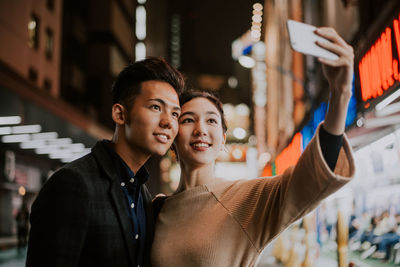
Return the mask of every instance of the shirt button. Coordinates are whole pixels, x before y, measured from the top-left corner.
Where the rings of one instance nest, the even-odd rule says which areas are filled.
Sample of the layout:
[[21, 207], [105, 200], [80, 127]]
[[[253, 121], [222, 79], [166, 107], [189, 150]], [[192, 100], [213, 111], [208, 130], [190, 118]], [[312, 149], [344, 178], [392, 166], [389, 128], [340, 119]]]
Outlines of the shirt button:
[[134, 203], [132, 203], [131, 206], [132, 210], [134, 207]]
[[121, 185], [122, 187], [126, 185], [125, 184], [124, 182], [121, 182]]
[[137, 233], [135, 236], [135, 239], [138, 239], [139, 237], [139, 235]]
[[136, 180], [133, 178], [131, 178], [130, 181], [132, 183]]

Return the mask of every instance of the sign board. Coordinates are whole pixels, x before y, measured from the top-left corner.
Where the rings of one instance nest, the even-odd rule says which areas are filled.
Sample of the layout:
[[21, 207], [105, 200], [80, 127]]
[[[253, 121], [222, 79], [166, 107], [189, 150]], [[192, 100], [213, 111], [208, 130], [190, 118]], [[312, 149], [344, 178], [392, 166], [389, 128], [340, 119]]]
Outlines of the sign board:
[[371, 103], [376, 103], [376, 100], [391, 93], [393, 89], [400, 86], [399, 64], [400, 58], [400, 13], [398, 13], [396, 17], [382, 30], [378, 39], [369, 47], [367, 52], [362, 57], [358, 63], [358, 70], [360, 81], [359, 99], [364, 105], [365, 109], [369, 107]]

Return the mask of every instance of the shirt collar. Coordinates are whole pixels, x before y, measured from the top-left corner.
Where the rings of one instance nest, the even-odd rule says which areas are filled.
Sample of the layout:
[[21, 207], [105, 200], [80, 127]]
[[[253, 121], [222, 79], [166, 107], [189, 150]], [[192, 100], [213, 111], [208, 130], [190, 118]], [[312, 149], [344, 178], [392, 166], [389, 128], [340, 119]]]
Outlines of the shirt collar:
[[111, 155], [114, 161], [117, 168], [120, 179], [126, 182], [133, 178], [137, 179], [137, 182], [141, 185], [145, 183], [146, 183], [149, 178], [149, 174], [145, 166], [144, 165], [138, 170], [136, 174], [132, 171], [126, 163], [119, 155], [116, 151], [115, 151], [113, 142], [108, 140], [105, 140], [105, 142], [107, 149]]

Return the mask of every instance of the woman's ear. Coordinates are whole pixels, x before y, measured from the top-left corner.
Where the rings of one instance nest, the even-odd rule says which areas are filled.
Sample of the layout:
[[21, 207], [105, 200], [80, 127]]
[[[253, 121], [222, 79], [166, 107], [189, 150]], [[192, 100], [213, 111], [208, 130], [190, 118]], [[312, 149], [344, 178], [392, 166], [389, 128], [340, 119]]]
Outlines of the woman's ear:
[[112, 118], [114, 122], [118, 125], [122, 125], [127, 122], [126, 121], [125, 109], [121, 104], [117, 103], [112, 106]]

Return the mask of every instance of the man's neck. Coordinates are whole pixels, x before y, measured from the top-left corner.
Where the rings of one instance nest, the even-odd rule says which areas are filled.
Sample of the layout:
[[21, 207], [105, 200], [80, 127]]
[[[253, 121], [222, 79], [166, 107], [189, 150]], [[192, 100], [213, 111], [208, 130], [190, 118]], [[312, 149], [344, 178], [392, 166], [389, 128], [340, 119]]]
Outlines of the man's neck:
[[144, 155], [146, 154], [139, 152], [141, 151], [136, 151], [129, 146], [129, 144], [126, 144], [121, 142], [117, 140], [113, 141], [114, 149], [115, 151], [121, 158], [132, 171], [136, 174], [138, 171], [146, 162], [149, 159], [150, 155]]

